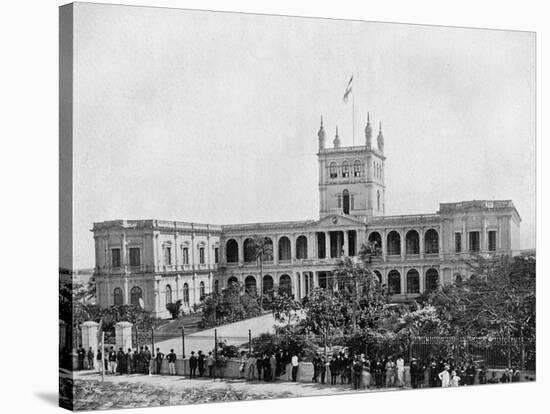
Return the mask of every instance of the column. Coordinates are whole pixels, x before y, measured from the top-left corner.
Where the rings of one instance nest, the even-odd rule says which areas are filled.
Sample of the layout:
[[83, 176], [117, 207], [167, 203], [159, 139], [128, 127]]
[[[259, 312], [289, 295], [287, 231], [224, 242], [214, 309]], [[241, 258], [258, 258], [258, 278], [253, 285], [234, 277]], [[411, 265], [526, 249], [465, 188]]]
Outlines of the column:
[[424, 259], [425, 251], [424, 240], [424, 229], [422, 228], [420, 229], [419, 230], [419, 241], [420, 255], [420, 259]]
[[191, 234], [191, 257], [190, 259], [191, 269], [196, 269], [196, 263], [197, 263], [195, 251], [195, 234], [194, 229]]
[[205, 259], [208, 270], [209, 269], [211, 268], [211, 257], [213, 256], [213, 252], [211, 252], [213, 246], [211, 246], [210, 241], [210, 235], [209, 226], [207, 229], [207, 236], [206, 245], [205, 249], [206, 249], [205, 253], [206, 255]]
[[290, 253], [291, 263], [294, 263], [296, 256], [296, 234], [291, 234], [289, 238], [290, 244]]
[[420, 266], [419, 275], [419, 287], [421, 295], [423, 292], [424, 294], [425, 287], [424, 270], [424, 266]]
[[399, 232], [400, 236], [400, 248], [401, 260], [403, 261], [405, 260], [406, 248], [405, 242], [406, 242], [405, 234], [404, 230]]
[[127, 246], [126, 233], [124, 232], [122, 236], [122, 240], [121, 259], [121, 266], [124, 271], [128, 270], [127, 269], [128, 262], [127, 253]]
[[244, 241], [242, 235], [238, 240], [238, 261], [239, 266], [243, 266], [244, 260]]
[[465, 218], [462, 222], [462, 233], [461, 248], [461, 252], [466, 252], [467, 250], [467, 237], [466, 224], [466, 220]]
[[107, 278], [105, 278], [106, 282], [106, 294], [105, 296], [106, 300], [105, 302], [107, 307], [111, 306], [113, 304], [111, 288], [110, 287], [110, 280], [107, 276]]
[[330, 237], [330, 233], [331, 232], [327, 231], [325, 233], [325, 258], [327, 258], [327, 259], [331, 257], [331, 252]]
[[158, 311], [159, 313], [161, 309], [160, 298], [160, 282], [158, 281], [155, 282], [156, 286], [154, 290], [154, 299], [155, 306], [154, 313], [158, 314]]
[[443, 259], [444, 255], [444, 236], [443, 238], [444, 229], [443, 222], [441, 222], [439, 227], [438, 238], [438, 251], [440, 259]]
[[127, 276], [126, 276], [124, 280], [124, 302], [122, 302], [126, 305], [129, 305], [129, 280]]
[[158, 238], [159, 234], [157, 233], [154, 234], [154, 239], [153, 246], [155, 253], [155, 260], [156, 258], [154, 265], [156, 271], [159, 267], [160, 263], [159, 251], [158, 246], [159, 242]]
[[401, 270], [400, 274], [401, 278], [401, 292], [402, 294], [406, 294], [407, 293], [406, 278], [405, 267], [402, 266], [400, 270]]
[[342, 248], [343, 246], [345, 256], [350, 256], [349, 243], [349, 230], [345, 230], [344, 233], [344, 242]]
[[307, 237], [307, 259], [311, 259], [315, 257], [315, 242], [314, 244], [315, 239], [314, 237], [315, 233], [309, 232], [306, 237]]
[[176, 222], [174, 222], [174, 269], [178, 271], [178, 236], [176, 228]]
[[313, 274], [313, 286], [314, 288], [318, 288], [319, 286], [319, 272], [312, 272]]
[[124, 322], [119, 322], [115, 324], [115, 335], [116, 349], [121, 348], [126, 351], [128, 348], [132, 348], [132, 323], [123, 321]]
[[480, 251], [486, 251], [488, 250], [487, 241], [487, 222], [485, 218], [483, 218], [482, 223], [482, 228], [480, 238]]
[[182, 300], [183, 303], [182, 292], [180, 289], [180, 278], [181, 280], [180, 274], [176, 274], [175, 281], [176, 291], [175, 300]]
[[92, 321], [87, 321], [82, 323], [81, 327], [82, 339], [82, 344], [83, 348], [87, 351], [91, 347], [95, 355], [98, 349], [98, 331], [99, 323]]
[[273, 239], [273, 262], [275, 266], [277, 266], [279, 262], [279, 249], [278, 251], [279, 236], [275, 236]]
[[381, 239], [382, 249], [382, 253], [384, 262], [387, 261], [387, 232], [385, 229], [382, 231], [380, 231], [382, 240]]

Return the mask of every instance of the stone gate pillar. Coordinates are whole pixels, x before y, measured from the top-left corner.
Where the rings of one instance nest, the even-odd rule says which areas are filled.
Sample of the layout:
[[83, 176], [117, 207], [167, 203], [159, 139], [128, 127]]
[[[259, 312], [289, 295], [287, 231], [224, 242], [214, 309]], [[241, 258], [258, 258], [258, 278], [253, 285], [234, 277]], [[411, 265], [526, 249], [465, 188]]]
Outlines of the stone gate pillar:
[[122, 348], [125, 352], [128, 348], [132, 348], [132, 328], [133, 324], [129, 322], [123, 321], [124, 322], [119, 322], [115, 324], [115, 336], [116, 348]]
[[99, 323], [92, 321], [87, 321], [82, 323], [81, 327], [82, 337], [82, 346], [87, 352], [90, 346], [96, 355], [98, 348], [98, 333]]

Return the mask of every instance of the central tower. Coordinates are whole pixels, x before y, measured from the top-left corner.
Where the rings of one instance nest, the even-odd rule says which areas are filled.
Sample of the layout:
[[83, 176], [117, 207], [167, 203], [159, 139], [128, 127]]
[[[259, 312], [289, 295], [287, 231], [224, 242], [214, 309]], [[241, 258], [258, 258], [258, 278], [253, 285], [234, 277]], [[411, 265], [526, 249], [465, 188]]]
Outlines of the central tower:
[[385, 155], [383, 155], [384, 139], [381, 126], [378, 134], [376, 148], [372, 142], [372, 128], [370, 122], [370, 115], [368, 115], [365, 130], [365, 144], [360, 146], [342, 147], [337, 126], [332, 148], [325, 148], [326, 134], [321, 117], [321, 127], [318, 132], [319, 148], [318, 154], [319, 170], [319, 185], [320, 219], [332, 214], [343, 214], [368, 222], [371, 217], [385, 215], [385, 191], [384, 176]]

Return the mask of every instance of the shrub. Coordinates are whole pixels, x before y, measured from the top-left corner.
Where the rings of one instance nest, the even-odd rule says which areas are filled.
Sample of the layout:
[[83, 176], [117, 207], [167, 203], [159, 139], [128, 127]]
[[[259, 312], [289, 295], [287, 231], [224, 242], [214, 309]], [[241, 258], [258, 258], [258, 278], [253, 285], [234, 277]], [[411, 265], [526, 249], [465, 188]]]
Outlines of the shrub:
[[179, 300], [174, 303], [169, 303], [166, 305], [166, 309], [171, 313], [172, 319], [176, 319], [179, 315], [181, 310], [182, 304], [182, 302], [183, 301]]

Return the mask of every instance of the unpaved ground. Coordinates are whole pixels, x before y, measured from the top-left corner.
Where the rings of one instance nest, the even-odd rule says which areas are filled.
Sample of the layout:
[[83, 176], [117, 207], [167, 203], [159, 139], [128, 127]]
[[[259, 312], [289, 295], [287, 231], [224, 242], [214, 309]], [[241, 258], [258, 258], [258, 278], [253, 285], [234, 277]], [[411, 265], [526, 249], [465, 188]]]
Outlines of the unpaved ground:
[[[164, 376], [124, 375], [106, 376], [103, 385], [100, 381], [100, 377], [97, 373], [77, 372], [74, 377], [74, 410], [91, 410], [117, 408], [144, 407], [230, 401], [322, 395], [348, 393], [354, 392], [350, 385], [336, 386], [304, 383], [249, 381], [233, 379], [224, 380], [214, 379], [197, 379], [193, 380], [176, 376]], [[364, 390], [367, 392], [375, 390]]]

